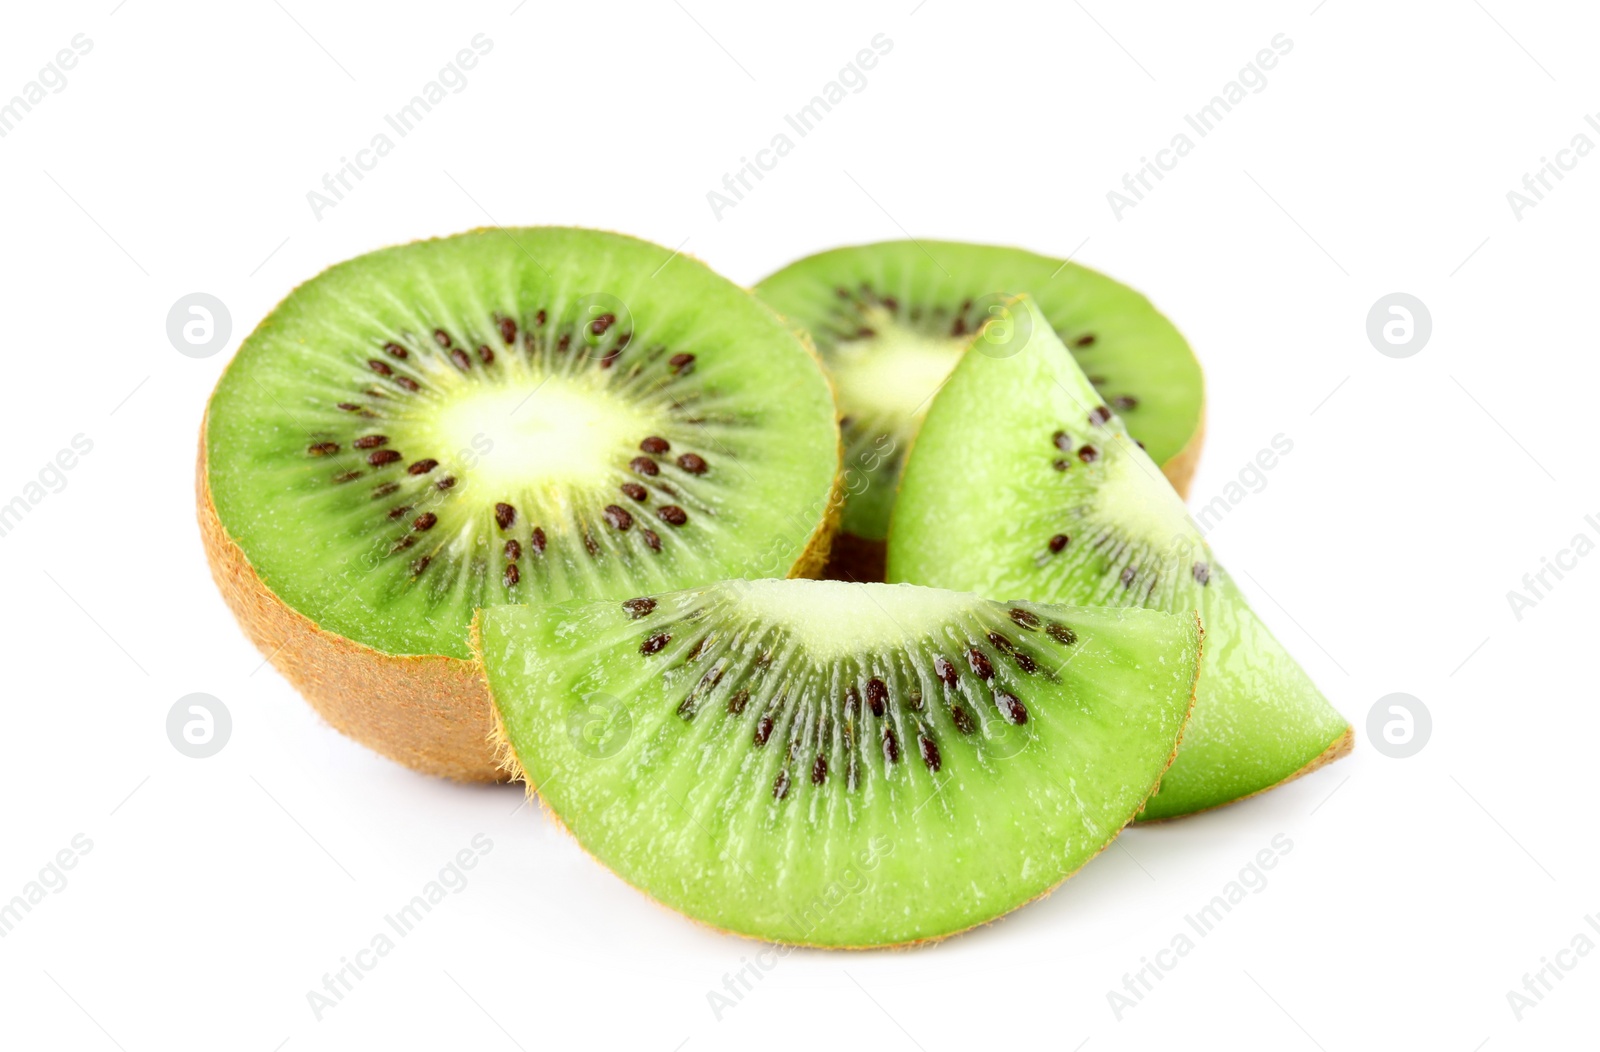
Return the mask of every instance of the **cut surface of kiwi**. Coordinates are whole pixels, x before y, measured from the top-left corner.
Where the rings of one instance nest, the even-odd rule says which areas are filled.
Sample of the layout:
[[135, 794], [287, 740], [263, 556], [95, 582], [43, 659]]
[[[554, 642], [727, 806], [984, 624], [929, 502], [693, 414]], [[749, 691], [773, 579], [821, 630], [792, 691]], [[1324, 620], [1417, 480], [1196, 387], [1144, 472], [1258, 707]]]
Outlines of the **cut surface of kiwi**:
[[[752, 296], [693, 260], [634, 238], [580, 229], [489, 229], [382, 250], [337, 265], [296, 289], [245, 341], [212, 394], [202, 435], [200, 495], [209, 551], [226, 595], [266, 651], [279, 651], [301, 690], [328, 695], [375, 690], [301, 659], [301, 637], [365, 658], [437, 656], [469, 666], [468, 626], [477, 607], [581, 597], [621, 597], [741, 576], [787, 576], [820, 561], [840, 442], [828, 387], [803, 342]], [[462, 716], [476, 774], [490, 773], [486, 699], [479, 688], [476, 720]], [[261, 623], [276, 607], [291, 627]]]
[[949, 591], [833, 581], [767, 580], [730, 582], [625, 601], [486, 609], [474, 635], [512, 763], [587, 851], [655, 899], [715, 928], [777, 942], [862, 948], [935, 939], [993, 919], [1050, 890], [1106, 846], [1143, 804], [1166, 769], [1189, 713], [1201, 653], [1196, 618], [1143, 610], [1091, 610], [991, 601]]
[[1176, 493], [1064, 349], [1039, 308], [1024, 296], [974, 342], [927, 414], [903, 478], [888, 545], [888, 579], [991, 595], [1025, 595], [1047, 602], [1199, 612], [1206, 631], [1206, 666], [1193, 716], [1177, 759], [1140, 819], [1171, 817], [1208, 809], [1271, 787], [1349, 751], [1353, 732], [1253, 611], [1206, 545]]
[[883, 541], [903, 461], [929, 404], [980, 326], [1013, 294], [1029, 293], [1106, 402], [1117, 407], [1130, 429], [1183, 492], [1192, 474], [1201, 441], [1204, 396], [1201, 370], [1183, 336], [1141, 294], [1088, 268], [1019, 249], [941, 241], [898, 241], [835, 249], [799, 260], [758, 283], [756, 294], [809, 332], [835, 385], [846, 445], [844, 464], [847, 496], [842, 529], [864, 541]]

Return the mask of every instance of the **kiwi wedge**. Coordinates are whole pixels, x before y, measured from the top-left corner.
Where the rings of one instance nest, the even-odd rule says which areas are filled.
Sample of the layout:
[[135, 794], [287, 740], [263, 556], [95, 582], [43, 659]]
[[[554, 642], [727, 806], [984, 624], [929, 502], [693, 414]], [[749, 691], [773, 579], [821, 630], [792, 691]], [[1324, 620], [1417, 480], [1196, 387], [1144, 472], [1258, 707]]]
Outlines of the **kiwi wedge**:
[[1354, 733], [1257, 616], [1212, 554], [1171, 486], [1069, 355], [1039, 307], [1023, 296], [975, 340], [929, 409], [903, 477], [888, 544], [888, 579], [989, 595], [1027, 595], [1039, 601], [1199, 612], [1207, 633], [1207, 666], [1183, 748], [1141, 818], [1173, 817], [1207, 809], [1271, 788], [1349, 752]]
[[1107, 403], [1114, 406], [1181, 494], [1186, 492], [1198, 458], [1203, 432], [1204, 391], [1201, 370], [1183, 336], [1143, 295], [1086, 267], [1019, 249], [941, 241], [896, 241], [830, 250], [795, 262], [758, 283], [755, 293], [810, 334], [836, 388], [846, 447], [844, 465], [847, 494], [840, 551], [862, 572], [881, 576], [882, 548], [904, 459], [929, 404], [980, 327], [1003, 304], [1006, 294], [1029, 294]]
[[476, 608], [579, 597], [620, 598], [734, 577], [815, 573], [823, 562], [832, 525], [839, 438], [830, 392], [803, 340], [751, 295], [692, 259], [632, 238], [575, 228], [489, 229], [377, 251], [335, 266], [297, 288], [246, 339], [210, 398], [200, 441], [197, 500], [206, 550], [219, 587], [251, 638], [333, 726], [384, 755], [425, 771], [467, 780], [497, 777], [488, 698], [471, 660], [467, 631]]
[[590, 853], [655, 899], [713, 927], [771, 941], [834, 947], [881, 946], [936, 939], [996, 918], [1051, 889], [1105, 847], [1142, 806], [1171, 760], [1192, 703], [1202, 641], [1196, 618], [1143, 610], [1078, 609], [986, 600], [943, 590], [834, 581], [760, 580], [605, 602], [485, 609], [474, 634], [512, 766]]

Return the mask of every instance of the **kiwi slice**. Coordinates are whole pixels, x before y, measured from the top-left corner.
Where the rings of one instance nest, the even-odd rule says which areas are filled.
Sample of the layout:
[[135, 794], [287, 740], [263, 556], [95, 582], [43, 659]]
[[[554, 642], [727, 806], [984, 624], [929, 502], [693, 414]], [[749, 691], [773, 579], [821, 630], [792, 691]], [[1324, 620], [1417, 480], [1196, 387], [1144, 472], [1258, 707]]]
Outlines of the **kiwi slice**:
[[1353, 743], [1352, 731], [1257, 616], [1209, 550], [1176, 493], [1068, 354], [1038, 306], [1022, 297], [976, 340], [930, 407], [902, 481], [888, 546], [888, 575], [891, 580], [998, 595], [1027, 595], [1041, 601], [1200, 612], [1207, 634], [1207, 668], [1181, 752], [1141, 818], [1172, 817], [1210, 808], [1268, 789], [1345, 754]]
[[817, 571], [825, 555], [840, 442], [829, 388], [802, 340], [754, 297], [697, 262], [635, 238], [584, 230], [536, 228], [486, 230], [377, 251], [333, 267], [295, 290], [246, 339], [211, 396], [202, 432], [198, 478], [200, 517], [214, 576], [250, 636], [333, 726], [384, 754], [426, 771], [472, 780], [497, 776], [487, 695], [469, 657], [468, 626], [477, 607], [578, 597], [623, 597], [740, 576], [781, 576]]
[[932, 398], [982, 324], [1004, 303], [1004, 294], [1029, 293], [1098, 390], [1102, 402], [1114, 406], [1180, 492], [1186, 492], [1198, 458], [1203, 428], [1203, 382], [1200, 368], [1183, 336], [1141, 294], [1091, 269], [1019, 249], [941, 241], [895, 241], [826, 251], [794, 263], [758, 283], [756, 294], [809, 332], [835, 384], [846, 445], [844, 463], [847, 497], [842, 528], [867, 573], [882, 560], [881, 549], [905, 456]]
[[962, 593], [883, 584], [768, 580], [726, 583], [625, 601], [485, 609], [474, 633], [511, 763], [588, 851], [653, 898], [715, 928], [778, 942], [859, 948], [936, 939], [995, 918], [1050, 890], [1106, 846], [1141, 807], [1168, 765], [1192, 704], [1201, 637], [1194, 615], [990, 602]]

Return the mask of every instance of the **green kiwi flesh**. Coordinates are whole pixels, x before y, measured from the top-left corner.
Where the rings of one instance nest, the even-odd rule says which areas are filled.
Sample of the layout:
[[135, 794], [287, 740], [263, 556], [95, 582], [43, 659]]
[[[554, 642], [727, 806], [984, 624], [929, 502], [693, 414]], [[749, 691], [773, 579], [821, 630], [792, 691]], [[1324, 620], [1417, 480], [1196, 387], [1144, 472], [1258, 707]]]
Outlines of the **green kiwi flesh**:
[[272, 594], [322, 628], [386, 654], [469, 657], [467, 630], [475, 609], [504, 603], [631, 595], [740, 576], [785, 576], [807, 547], [827, 513], [837, 468], [838, 435], [830, 393], [803, 341], [755, 298], [690, 258], [633, 238], [585, 229], [490, 229], [377, 251], [335, 266], [295, 290], [243, 343], [211, 398], [203, 441], [210, 498], [224, 528]]
[[1142, 819], [1172, 817], [1203, 810], [1264, 790], [1338, 755], [1350, 745], [1350, 729], [1250, 607], [1192, 523], [1180, 499], [1068, 354], [1038, 306], [1023, 296], [1010, 308], [1005, 328], [993, 324], [975, 341], [929, 408], [901, 483], [888, 545], [888, 579], [986, 595], [1025, 595], [1047, 602], [1199, 612], [1206, 631], [1206, 668], [1183, 747]]
[[1144, 803], [1170, 761], [1190, 710], [1201, 652], [1196, 618], [1136, 609], [1073, 609], [905, 586], [800, 580], [735, 581], [626, 601], [488, 608], [479, 616], [474, 637], [512, 765], [587, 851], [658, 901], [719, 929], [784, 943], [861, 948], [934, 939], [987, 922], [1048, 891], [1105, 847]]
[[884, 539], [903, 461], [927, 407], [976, 331], [1010, 294], [1029, 293], [1108, 404], [1116, 406], [1155, 462], [1182, 471], [1176, 483], [1186, 487], [1200, 439], [1204, 396], [1201, 370], [1182, 334], [1139, 293], [1086, 267], [1019, 249], [941, 241], [897, 241], [836, 249], [801, 259], [758, 283], [756, 294], [808, 332], [835, 384], [846, 444], [844, 532], [868, 540]]

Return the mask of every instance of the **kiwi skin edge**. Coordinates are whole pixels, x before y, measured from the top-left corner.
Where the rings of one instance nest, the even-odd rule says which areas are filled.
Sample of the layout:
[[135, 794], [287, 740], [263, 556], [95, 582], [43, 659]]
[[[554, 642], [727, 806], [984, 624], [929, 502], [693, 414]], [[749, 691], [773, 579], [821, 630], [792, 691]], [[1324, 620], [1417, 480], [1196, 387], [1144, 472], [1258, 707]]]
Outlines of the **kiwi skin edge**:
[[[439, 655], [397, 655], [385, 653], [326, 630], [285, 603], [264, 583], [218, 518], [210, 493], [206, 441], [209, 407], [201, 425], [196, 473], [197, 512], [204, 549], [216, 586], [250, 640], [332, 728], [378, 753], [417, 771], [464, 782], [507, 781], [510, 774], [501, 768], [494, 739], [494, 716], [484, 677], [473, 660]], [[788, 575], [792, 577], [815, 577], [825, 564], [842, 509], [843, 475], [838, 473], [823, 516]]]
[[[1015, 915], [1022, 909], [1049, 896], [1107, 849], [1124, 830], [1136, 824], [1148, 801], [1159, 790], [1161, 780], [1176, 760], [1192, 715], [1204, 666], [1205, 628], [1197, 611], [1194, 618], [1198, 632], [1198, 644], [1187, 709], [1174, 744], [1154, 785], [1137, 811], [1076, 869], [1062, 876], [1059, 881], [1034, 897], [991, 919], [940, 935], [894, 943], [853, 946], [774, 940], [722, 928], [680, 911], [662, 902], [645, 890], [625, 880], [608, 865], [591, 854], [562, 818], [540, 795], [517, 758], [498, 709], [490, 704], [492, 746], [501, 769], [501, 780], [522, 782], [527, 800], [537, 800], [544, 815], [576, 842], [587, 855], [657, 906], [714, 932], [769, 944], [811, 949], [852, 952], [908, 949], [940, 942]], [[481, 614], [478, 610], [469, 626], [469, 642], [475, 654], [482, 653], [480, 626]], [[487, 669], [480, 664], [481, 689], [487, 692]], [[1326, 760], [1307, 766], [1299, 775], [1315, 768]]]

